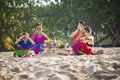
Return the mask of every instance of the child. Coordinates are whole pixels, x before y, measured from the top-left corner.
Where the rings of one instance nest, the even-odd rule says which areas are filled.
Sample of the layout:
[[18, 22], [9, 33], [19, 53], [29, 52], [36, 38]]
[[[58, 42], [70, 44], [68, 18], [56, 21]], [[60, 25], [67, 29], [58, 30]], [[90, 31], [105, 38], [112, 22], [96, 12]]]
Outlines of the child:
[[84, 30], [84, 34], [85, 38], [84, 36], [83, 41], [84, 42], [88, 45], [86, 46], [93, 47], [94, 47], [94, 38], [91, 34], [92, 31], [90, 27], [85, 27]]
[[35, 44], [33, 40], [30, 38], [28, 33], [26, 33], [21, 36], [20, 37], [20, 38], [16, 40], [15, 44], [18, 44], [20, 46], [20, 50], [30, 50], [31, 46]]
[[[85, 37], [83, 37], [82, 39], [80, 39], [82, 42], [81, 42], [81, 51], [78, 51], [80, 53], [84, 54], [84, 53], [89, 55], [89, 54], [93, 54], [94, 55], [94, 54], [102, 54], [103, 53], [103, 50], [99, 50], [95, 52], [95, 51], [93, 51], [93, 49], [92, 49], [94, 47], [94, 37], [91, 35], [92, 30], [91, 29], [90, 27], [86, 27], [84, 28], [84, 35]], [[81, 51], [83, 51], [81, 52]], [[83, 52], [83, 53], [82, 52]]]
[[48, 40], [48, 36], [42, 31], [42, 24], [37, 24], [35, 28], [35, 31], [33, 35], [32, 34], [32, 39], [35, 43], [34, 50], [35, 54], [37, 54], [42, 51], [44, 51], [45, 43], [46, 40]]

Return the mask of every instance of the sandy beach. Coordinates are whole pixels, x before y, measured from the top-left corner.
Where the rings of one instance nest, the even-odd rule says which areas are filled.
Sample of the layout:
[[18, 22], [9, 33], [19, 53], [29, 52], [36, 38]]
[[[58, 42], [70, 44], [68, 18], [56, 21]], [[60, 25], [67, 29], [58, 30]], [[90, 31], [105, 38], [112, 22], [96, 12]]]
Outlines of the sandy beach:
[[96, 55], [78, 55], [80, 56], [71, 55], [67, 56], [63, 55], [59, 55], [55, 53], [53, 53], [39, 54], [32, 57], [28, 57], [24, 58], [13, 57], [13, 52], [0, 52], [0, 80], [120, 80], [120, 48], [116, 48], [112, 47], [114, 48], [96, 48], [96, 50], [98, 49], [102, 49], [104, 50], [104, 54]]

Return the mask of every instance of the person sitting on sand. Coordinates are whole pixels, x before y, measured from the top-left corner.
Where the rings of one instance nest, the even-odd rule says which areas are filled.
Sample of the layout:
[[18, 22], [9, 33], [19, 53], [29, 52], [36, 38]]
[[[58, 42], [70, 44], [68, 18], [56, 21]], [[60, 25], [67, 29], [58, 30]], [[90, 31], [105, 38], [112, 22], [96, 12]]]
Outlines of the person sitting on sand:
[[48, 40], [48, 36], [42, 31], [42, 24], [38, 23], [35, 27], [35, 31], [32, 36], [32, 40], [35, 42], [34, 49], [35, 54], [37, 54], [42, 51], [44, 51], [45, 45], [45, 41]]
[[92, 49], [92, 47], [91, 49], [85, 41], [83, 40], [88, 39], [89, 39], [88, 36], [90, 36], [86, 33], [85, 29], [85, 25], [83, 21], [81, 20], [79, 20], [76, 25], [76, 27], [77, 29], [69, 36], [74, 39], [74, 44], [73, 42], [72, 49], [73, 53], [78, 55], [82, 54], [86, 54], [89, 55], [101, 53], [101, 51], [96, 51], [95, 53]]
[[18, 44], [20, 46], [20, 50], [30, 50], [32, 45], [34, 45], [35, 44], [33, 40], [30, 38], [28, 33], [26, 33], [21, 36], [20, 37], [20, 38], [16, 40], [15, 44]]
[[[35, 44], [33, 40], [30, 38], [28, 33], [26, 33], [21, 36], [20, 37], [20, 38], [16, 40], [15, 44], [19, 45], [20, 46], [20, 50], [30, 50], [32, 45], [34, 45]], [[25, 56], [27, 55], [22, 55]]]

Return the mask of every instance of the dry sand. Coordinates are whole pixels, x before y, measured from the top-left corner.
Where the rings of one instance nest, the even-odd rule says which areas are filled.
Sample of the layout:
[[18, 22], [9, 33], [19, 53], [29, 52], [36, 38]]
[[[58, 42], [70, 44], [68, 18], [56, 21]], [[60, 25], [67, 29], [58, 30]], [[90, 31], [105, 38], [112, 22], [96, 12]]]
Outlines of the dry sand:
[[34, 57], [22, 58], [16, 58], [11, 55], [13, 55], [12, 53], [14, 52], [1, 52], [0, 55], [0, 80], [120, 80], [120, 48], [95, 48], [95, 50], [102, 49], [104, 50], [104, 54], [98, 55], [88, 55], [72, 56], [74, 55], [67, 56], [63, 55], [59, 55], [55, 53], [48, 53], [35, 55]]

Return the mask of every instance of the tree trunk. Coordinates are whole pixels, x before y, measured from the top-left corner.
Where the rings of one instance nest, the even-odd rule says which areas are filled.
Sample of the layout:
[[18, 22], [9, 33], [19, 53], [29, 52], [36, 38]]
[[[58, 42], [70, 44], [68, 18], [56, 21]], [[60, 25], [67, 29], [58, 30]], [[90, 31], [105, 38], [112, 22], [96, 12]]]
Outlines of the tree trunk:
[[[112, 41], [112, 45], [113, 47], [117, 46], [118, 43], [118, 38], [117, 38], [117, 35], [114, 33], [113, 29], [111, 27], [108, 26], [109, 33], [108, 34], [110, 34], [110, 36]], [[116, 30], [117, 31], [117, 30]], [[117, 32], [116, 33], [117, 33]]]
[[109, 37], [109, 34], [107, 35], [95, 43], [95, 46], [100, 45], [98, 44], [104, 40]]
[[[96, 30], [94, 36], [95, 34], [95, 43], [99, 42], [99, 41], [98, 34]], [[95, 46], [99, 46], [99, 43], [97, 44], [95, 44]]]

